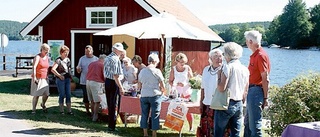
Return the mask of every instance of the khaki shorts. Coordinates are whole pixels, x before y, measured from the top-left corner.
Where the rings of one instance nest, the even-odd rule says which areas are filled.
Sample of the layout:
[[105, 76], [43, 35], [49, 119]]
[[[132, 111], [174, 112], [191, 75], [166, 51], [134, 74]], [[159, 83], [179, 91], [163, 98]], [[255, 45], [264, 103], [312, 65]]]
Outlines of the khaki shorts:
[[105, 84], [103, 83], [98, 82], [89, 80], [87, 80], [86, 83], [86, 87], [87, 91], [88, 99], [90, 102], [93, 100], [93, 102], [99, 102], [101, 101], [99, 97], [100, 94], [105, 94]]

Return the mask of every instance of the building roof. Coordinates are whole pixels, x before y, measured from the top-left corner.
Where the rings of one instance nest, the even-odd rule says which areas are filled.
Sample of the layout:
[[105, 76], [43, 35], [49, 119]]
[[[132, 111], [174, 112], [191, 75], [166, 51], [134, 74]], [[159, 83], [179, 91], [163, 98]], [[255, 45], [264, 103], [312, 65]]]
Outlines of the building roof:
[[180, 0], [144, 0], [147, 2], [155, 9], [159, 12], [167, 12], [175, 16], [176, 16], [176, 18], [185, 22], [206, 32], [211, 34], [215, 33], [206, 25], [189, 10], [182, 4], [178, 1]]
[[21, 35], [24, 36], [28, 35], [29, 32], [34, 28], [52, 11], [63, 1], [61, 0], [54, 0], [46, 6], [30, 23], [28, 23], [28, 25], [23, 28], [20, 32]]
[[[175, 16], [176, 16], [176, 18], [181, 20], [212, 35], [219, 37], [215, 32], [214, 32], [198, 18], [196, 16], [177, 0], [135, 0], [139, 5], [152, 15], [162, 12], [167, 12]], [[53, 0], [50, 4], [35, 17], [26, 27], [21, 30], [20, 34], [23, 36], [28, 35], [33, 28], [34, 28], [49, 14], [63, 1], [61, 0]]]

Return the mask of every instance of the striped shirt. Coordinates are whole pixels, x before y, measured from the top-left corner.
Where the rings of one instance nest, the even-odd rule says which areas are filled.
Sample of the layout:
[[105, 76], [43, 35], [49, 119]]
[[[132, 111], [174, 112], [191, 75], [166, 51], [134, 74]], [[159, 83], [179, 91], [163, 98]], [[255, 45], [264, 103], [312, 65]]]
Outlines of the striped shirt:
[[122, 66], [121, 68], [121, 63], [119, 57], [120, 56], [118, 56], [113, 52], [109, 54], [106, 58], [104, 64], [104, 77], [110, 79], [114, 80], [114, 75], [122, 75], [123, 73]]

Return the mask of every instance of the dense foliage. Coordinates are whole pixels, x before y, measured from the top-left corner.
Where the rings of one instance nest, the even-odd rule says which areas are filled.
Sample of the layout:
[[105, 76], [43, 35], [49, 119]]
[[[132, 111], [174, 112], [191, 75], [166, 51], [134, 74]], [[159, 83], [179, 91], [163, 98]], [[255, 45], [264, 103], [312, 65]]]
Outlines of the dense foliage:
[[[211, 29], [218, 33], [220, 37], [221, 37], [227, 42], [234, 42], [238, 43], [242, 45], [246, 45], [245, 44], [244, 32], [248, 30], [256, 30], [260, 31], [263, 35], [263, 39], [266, 39], [265, 31], [269, 26], [270, 22], [249, 22], [247, 23], [241, 23], [223, 24], [213, 25], [209, 26]], [[263, 43], [263, 45], [267, 45], [267, 43]]]
[[269, 117], [271, 121], [271, 129], [269, 134], [274, 135], [280, 136], [281, 134], [288, 124], [295, 123], [307, 122], [320, 121], [320, 104], [319, 100], [320, 96], [320, 73], [309, 73], [308, 75], [300, 76], [291, 81], [290, 83], [280, 88], [278, 87], [272, 87], [269, 92], [270, 92], [271, 104], [267, 112]]
[[229, 28], [231, 26], [241, 26], [245, 25], [244, 27], [250, 28], [254, 28], [256, 26], [262, 26], [264, 28], [268, 28], [270, 24], [270, 22], [268, 21], [264, 22], [254, 22], [242, 23], [238, 23], [224, 24], [210, 25], [209, 28], [210, 28], [216, 32], [218, 33], [223, 32]]
[[268, 42], [277, 44], [283, 47], [289, 47], [295, 49], [300, 49], [307, 48], [313, 46], [320, 46], [320, 3], [312, 8], [307, 10], [305, 2], [301, 0], [289, 0], [288, 4], [284, 7], [283, 12], [280, 16], [275, 17], [271, 23], [266, 33]]
[[301, 0], [289, 0], [287, 5], [285, 6], [281, 15], [275, 17], [272, 22], [256, 22], [244, 23], [211, 25], [210, 28], [216, 32], [227, 42], [233, 41], [245, 46], [245, 42], [243, 34], [245, 31], [252, 30], [256, 30], [260, 31], [263, 35], [263, 41], [262, 45], [276, 44], [282, 47], [289, 47], [293, 49], [299, 49], [308, 48], [312, 46], [320, 46], [320, 3], [317, 5], [309, 9], [306, 8], [306, 4]]
[[302, 48], [307, 47], [310, 45], [310, 41], [308, 40], [312, 29], [312, 25], [309, 20], [310, 18], [308, 11], [306, 9], [306, 3], [301, 0], [289, 0], [289, 4], [285, 6], [283, 14], [279, 17], [279, 26], [280, 26], [276, 32], [279, 39], [277, 42], [280, 45], [286, 46], [290, 46], [290, 48]]
[[312, 45], [320, 45], [320, 2], [319, 4], [315, 6], [315, 7], [310, 10], [311, 20], [310, 18], [312, 25], [313, 23], [314, 27], [311, 33], [311, 39]]
[[0, 33], [2, 33], [8, 36], [9, 40], [24, 40], [24, 39], [28, 40], [32, 40], [35, 39], [31, 36], [27, 36], [23, 37], [19, 34], [20, 32], [28, 23], [26, 22], [21, 23], [16, 21], [0, 20]]

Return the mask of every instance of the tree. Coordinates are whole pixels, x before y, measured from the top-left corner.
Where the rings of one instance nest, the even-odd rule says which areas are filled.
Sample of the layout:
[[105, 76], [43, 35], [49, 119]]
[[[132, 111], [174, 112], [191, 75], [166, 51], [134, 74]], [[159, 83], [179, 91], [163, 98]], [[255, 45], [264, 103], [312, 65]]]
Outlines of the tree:
[[310, 20], [314, 27], [311, 33], [310, 39], [311, 39], [313, 45], [315, 45], [320, 46], [320, 2], [319, 4], [312, 8], [310, 12], [311, 18]]
[[31, 36], [27, 36], [23, 37], [18, 33], [29, 23], [25, 22], [21, 23], [16, 21], [0, 20], [0, 33], [6, 34], [8, 36], [9, 40], [17, 40], [28, 39], [32, 39], [32, 37]]
[[305, 48], [310, 45], [308, 38], [312, 29], [312, 25], [309, 21], [309, 16], [308, 12], [306, 8], [306, 3], [301, 0], [289, 0], [288, 6], [287, 4], [284, 9], [284, 13], [281, 15], [279, 20], [280, 28], [278, 29], [279, 43], [280, 44], [284, 46], [289, 46], [292, 48]]
[[240, 26], [239, 39], [239, 43], [237, 44], [243, 45], [247, 44], [245, 43], [246, 41], [244, 36], [244, 32], [250, 30], [249, 25], [250, 24], [246, 23], [241, 25]]
[[239, 40], [239, 36], [240, 28], [238, 26], [234, 25], [231, 26], [222, 33], [218, 34], [222, 37], [223, 40], [224, 38], [225, 42], [237, 42], [238, 44]]
[[266, 39], [268, 42], [269, 43], [279, 44], [279, 38], [278, 33], [277, 33], [279, 28], [280, 28], [279, 20], [280, 16], [276, 16], [270, 24], [269, 27], [266, 32], [266, 38], [268, 39]]

